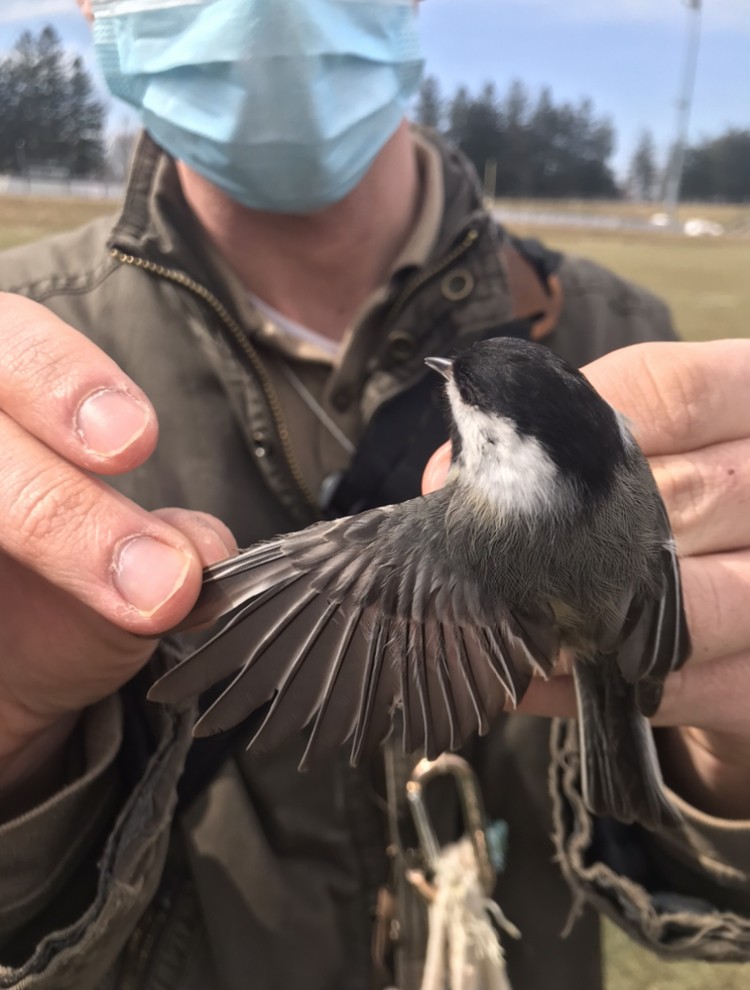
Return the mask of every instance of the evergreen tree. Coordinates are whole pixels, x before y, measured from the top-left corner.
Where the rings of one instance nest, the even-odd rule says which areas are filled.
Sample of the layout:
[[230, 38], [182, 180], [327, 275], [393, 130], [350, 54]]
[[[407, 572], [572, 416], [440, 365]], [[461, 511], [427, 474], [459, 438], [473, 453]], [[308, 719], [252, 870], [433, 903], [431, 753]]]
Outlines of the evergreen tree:
[[448, 135], [455, 144], [462, 146], [465, 137], [467, 124], [467, 114], [470, 102], [469, 92], [465, 86], [459, 86], [448, 108]]
[[64, 124], [64, 130], [71, 136], [67, 142], [69, 169], [71, 176], [79, 177], [97, 173], [102, 170], [105, 160], [105, 150], [103, 138], [103, 129], [105, 117], [105, 108], [95, 95], [91, 78], [84, 66], [82, 59], [79, 57], [74, 60], [67, 86], [67, 113]]
[[487, 83], [477, 99], [469, 99], [465, 91], [459, 90], [452, 106], [452, 122], [454, 126], [454, 139], [472, 162], [480, 177], [483, 176], [486, 164], [490, 161], [497, 161], [503, 153], [503, 139], [498, 98], [493, 83]]
[[472, 97], [464, 86], [458, 90], [449, 107], [449, 135], [470, 159], [481, 177], [487, 162], [494, 161], [497, 166], [497, 194], [506, 196], [611, 197], [619, 194], [608, 162], [614, 149], [614, 129], [609, 121], [596, 115], [590, 101], [584, 100], [579, 104], [555, 104], [550, 88], [543, 88], [534, 104], [522, 83], [515, 81], [503, 99], [499, 98], [493, 85], [488, 83], [477, 97]]
[[505, 135], [504, 139], [505, 151], [497, 166], [497, 193], [501, 196], [529, 196], [533, 195], [531, 172], [529, 166], [532, 150], [532, 135], [529, 122], [531, 107], [528, 91], [521, 81], [513, 80], [505, 97], [500, 104], [500, 116]]
[[95, 95], [93, 85], [81, 59], [71, 60], [66, 54], [58, 34], [52, 27], [45, 27], [37, 36], [26, 30], [0, 64], [0, 171], [22, 175], [39, 168], [54, 168], [72, 175], [87, 175], [100, 169], [104, 153], [103, 143], [104, 107]]
[[629, 192], [634, 199], [642, 201], [652, 201], [656, 196], [659, 173], [653, 136], [649, 130], [645, 129], [641, 134], [631, 160], [628, 175]]
[[680, 198], [687, 199], [714, 200], [733, 202], [750, 202], [750, 129], [731, 128], [717, 138], [707, 140], [696, 146], [687, 149]]
[[437, 130], [442, 127], [443, 119], [443, 104], [440, 93], [439, 83], [434, 76], [427, 76], [422, 83], [415, 113], [415, 120], [423, 126]]

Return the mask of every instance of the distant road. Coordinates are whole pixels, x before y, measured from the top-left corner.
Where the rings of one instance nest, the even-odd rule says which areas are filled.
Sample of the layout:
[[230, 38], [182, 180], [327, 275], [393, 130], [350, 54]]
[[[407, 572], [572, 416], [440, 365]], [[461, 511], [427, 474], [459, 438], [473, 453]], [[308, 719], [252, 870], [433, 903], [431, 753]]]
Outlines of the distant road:
[[[655, 224], [645, 217], [598, 213], [572, 212], [551, 208], [547, 210], [517, 208], [503, 204], [494, 206], [492, 212], [499, 221], [510, 225], [529, 226], [571, 228], [608, 231], [635, 231], [653, 233], [717, 234], [722, 233], [721, 229], [714, 231], [707, 230], [691, 231], [680, 224], [677, 228]], [[124, 183], [116, 181], [76, 180], [19, 177], [0, 174], [0, 196], [94, 200], [121, 200], [124, 194]]]
[[634, 217], [610, 216], [606, 215], [517, 209], [497, 206], [493, 211], [496, 218], [502, 223], [549, 227], [575, 227], [584, 229], [629, 230], [654, 231], [660, 229], [651, 224], [647, 219]]
[[[124, 192], [123, 184], [115, 181], [75, 180], [34, 178], [0, 175], [0, 195], [19, 196], [31, 196], [43, 198], [116, 199], [121, 199]], [[630, 218], [594, 214], [517, 209], [499, 206], [492, 212], [503, 223], [553, 227], [571, 227], [610, 230], [654, 230], [644, 218]]]

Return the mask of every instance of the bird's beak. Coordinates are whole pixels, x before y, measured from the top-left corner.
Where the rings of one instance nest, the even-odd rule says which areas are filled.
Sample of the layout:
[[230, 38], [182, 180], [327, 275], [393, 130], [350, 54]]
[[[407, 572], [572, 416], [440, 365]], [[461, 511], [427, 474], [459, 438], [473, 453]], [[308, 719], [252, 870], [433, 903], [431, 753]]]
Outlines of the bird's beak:
[[428, 357], [424, 359], [427, 366], [441, 374], [445, 379], [450, 381], [452, 379], [453, 361], [442, 357]]

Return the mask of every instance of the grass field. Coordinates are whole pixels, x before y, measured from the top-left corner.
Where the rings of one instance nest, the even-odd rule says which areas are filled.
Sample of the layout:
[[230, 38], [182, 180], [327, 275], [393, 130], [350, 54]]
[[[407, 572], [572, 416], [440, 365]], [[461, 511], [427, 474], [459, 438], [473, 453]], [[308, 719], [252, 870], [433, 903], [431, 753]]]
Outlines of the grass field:
[[[596, 232], [562, 228], [514, 227], [515, 231], [540, 238], [552, 246], [593, 259], [661, 295], [671, 305], [677, 326], [683, 336], [690, 340], [750, 336], [750, 235], [750, 208], [687, 206], [681, 210], [682, 220], [695, 215], [719, 221], [735, 233], [720, 239], [688, 239], [665, 234]], [[606, 990], [746, 990], [750, 985], [750, 965], [718, 965], [664, 962], [633, 943], [611, 925], [605, 923]], [[39, 200], [0, 197], [0, 249], [29, 242], [51, 233], [62, 231], [117, 208], [113, 203], [65, 200]], [[594, 206], [602, 212], [646, 216], [656, 211], [654, 207], [618, 203]], [[511, 206], [527, 209], [537, 206], [546, 210], [592, 212], [592, 204], [533, 204], [514, 201]]]
[[116, 212], [118, 204], [114, 202], [70, 199], [53, 199], [0, 196], [0, 250], [14, 246], [35, 241], [45, 236], [61, 232], [83, 224], [101, 215]]
[[685, 339], [694, 340], [750, 336], [750, 237], [690, 238], [664, 234], [604, 232], [564, 228], [545, 229], [529, 225], [514, 231], [541, 238], [551, 246], [595, 260], [616, 272], [648, 288], [666, 300], [671, 307], [676, 327]]
[[[663, 297], [670, 305], [677, 328], [683, 337], [692, 340], [750, 336], [748, 317], [750, 309], [750, 205], [682, 204], [677, 212], [681, 223], [693, 217], [716, 221], [724, 226], [727, 235], [719, 238], [690, 238], [657, 231], [602, 231], [560, 226], [547, 229], [536, 224], [512, 225], [515, 232], [541, 238], [551, 246], [595, 260]], [[661, 209], [656, 205], [620, 202], [546, 201], [504, 200], [497, 205], [532, 213], [581, 214], [646, 219]]]

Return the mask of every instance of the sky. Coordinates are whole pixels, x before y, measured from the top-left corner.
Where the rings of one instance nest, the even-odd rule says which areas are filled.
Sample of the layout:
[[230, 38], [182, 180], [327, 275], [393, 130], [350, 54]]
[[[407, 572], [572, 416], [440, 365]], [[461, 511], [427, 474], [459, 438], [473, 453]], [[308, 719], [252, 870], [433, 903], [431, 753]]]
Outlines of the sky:
[[[425, 0], [420, 9], [426, 72], [438, 78], [444, 94], [450, 96], [461, 83], [476, 91], [487, 81], [494, 81], [501, 94], [513, 79], [520, 79], [534, 92], [549, 84], [556, 100], [591, 98], [598, 113], [613, 119], [619, 140], [612, 164], [622, 176], [642, 128], [651, 128], [659, 147], [665, 149], [674, 138], [678, 95], [685, 52], [689, 14], [685, 0]], [[703, 0], [701, 43], [689, 138], [694, 141], [719, 133], [730, 126], [750, 129], [750, 0]], [[88, 27], [77, 10], [75, 0], [0, 0], [0, 50], [9, 48], [23, 29], [39, 30], [46, 23], [53, 23], [68, 46], [94, 64]], [[109, 126], [114, 130], [127, 126], [132, 119], [120, 105], [112, 109]]]

